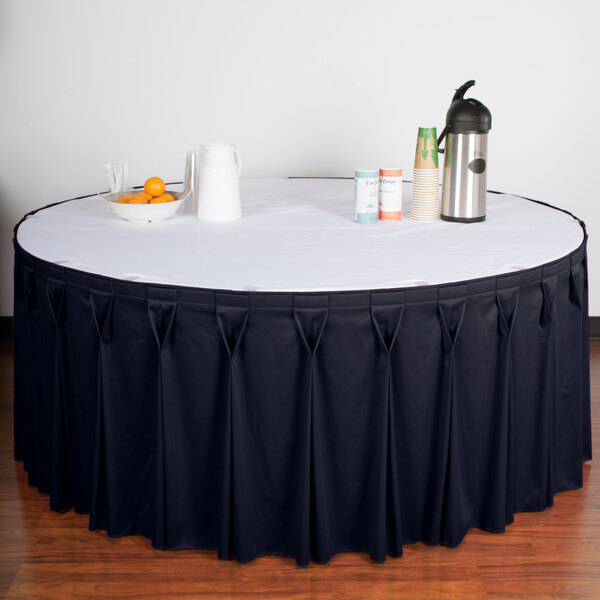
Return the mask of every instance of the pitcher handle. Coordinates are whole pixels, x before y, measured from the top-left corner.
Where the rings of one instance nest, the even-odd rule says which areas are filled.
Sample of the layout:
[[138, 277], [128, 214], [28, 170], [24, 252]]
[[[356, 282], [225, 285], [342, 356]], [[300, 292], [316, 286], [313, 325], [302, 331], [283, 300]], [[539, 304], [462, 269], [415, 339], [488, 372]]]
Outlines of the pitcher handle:
[[234, 149], [234, 153], [235, 159], [237, 165], [238, 171], [238, 178], [240, 177], [241, 173], [241, 158], [240, 153], [236, 150], [238, 149]]

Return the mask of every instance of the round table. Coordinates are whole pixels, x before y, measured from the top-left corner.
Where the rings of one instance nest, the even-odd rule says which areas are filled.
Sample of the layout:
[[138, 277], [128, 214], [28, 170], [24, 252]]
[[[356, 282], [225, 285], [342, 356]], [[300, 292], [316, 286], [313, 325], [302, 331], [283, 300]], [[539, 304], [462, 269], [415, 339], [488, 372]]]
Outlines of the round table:
[[[557, 492], [582, 486], [582, 462], [591, 458], [588, 354], [586, 237], [584, 225], [567, 212], [516, 196], [488, 192], [488, 219], [480, 224], [411, 222], [408, 202], [401, 222], [353, 223], [352, 180], [241, 180], [243, 219], [233, 223], [206, 223], [182, 212], [161, 223], [135, 225], [119, 219], [98, 195], [77, 199], [32, 212], [15, 229], [15, 457], [24, 461], [30, 484], [49, 494], [51, 509], [90, 513], [90, 529], [104, 528], [109, 535], [142, 534], [157, 548], [209, 547], [243, 562], [265, 554], [292, 556], [299, 565], [327, 561], [339, 551], [365, 551], [376, 561], [401, 554], [403, 544], [420, 540], [456, 546], [472, 526], [502, 532], [517, 511], [544, 510]], [[404, 198], [411, 198], [411, 184], [404, 184]]]

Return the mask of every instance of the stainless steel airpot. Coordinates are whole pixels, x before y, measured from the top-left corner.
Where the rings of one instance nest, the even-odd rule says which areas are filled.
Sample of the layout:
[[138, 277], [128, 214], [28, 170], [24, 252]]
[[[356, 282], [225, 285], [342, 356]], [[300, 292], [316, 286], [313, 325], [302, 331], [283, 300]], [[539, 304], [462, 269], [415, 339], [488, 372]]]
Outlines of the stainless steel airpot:
[[464, 98], [465, 92], [476, 83], [471, 79], [457, 89], [446, 116], [446, 125], [438, 140], [438, 148], [445, 137], [446, 145], [445, 149], [439, 149], [439, 153], [445, 153], [442, 194], [441, 219], [448, 221], [466, 223], [484, 221], [486, 217], [487, 136], [491, 126], [491, 114], [488, 108], [475, 98]]

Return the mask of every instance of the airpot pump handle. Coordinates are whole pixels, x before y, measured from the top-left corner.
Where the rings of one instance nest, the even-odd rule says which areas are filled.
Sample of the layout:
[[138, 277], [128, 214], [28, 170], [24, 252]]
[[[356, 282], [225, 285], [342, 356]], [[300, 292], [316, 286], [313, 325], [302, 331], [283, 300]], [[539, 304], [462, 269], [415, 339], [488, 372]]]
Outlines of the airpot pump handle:
[[456, 88], [455, 94], [452, 100], [452, 102], [456, 101], [457, 100], [463, 99], [466, 92], [469, 88], [475, 85], [475, 80], [469, 80], [457, 89]]

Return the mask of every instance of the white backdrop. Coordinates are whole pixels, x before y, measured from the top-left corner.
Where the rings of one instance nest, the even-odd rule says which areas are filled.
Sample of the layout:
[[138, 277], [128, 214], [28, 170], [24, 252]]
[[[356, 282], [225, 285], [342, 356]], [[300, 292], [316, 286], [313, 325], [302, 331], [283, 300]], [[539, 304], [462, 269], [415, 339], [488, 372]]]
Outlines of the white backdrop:
[[478, 83], [468, 94], [483, 101], [492, 111], [493, 127], [489, 137], [488, 187], [540, 199], [572, 211], [586, 222], [589, 231], [590, 315], [600, 315], [600, 213], [595, 173], [600, 166], [599, 55], [596, 32], [600, 18], [599, 0], [493, 0], [365, 1], [345, 0], [0, 0], [0, 315], [12, 315], [12, 228], [25, 212], [45, 204], [106, 189], [104, 162], [127, 161], [131, 186], [155, 174], [171, 182], [182, 179], [186, 150], [211, 141], [235, 142], [243, 156], [243, 176], [312, 175], [352, 176], [354, 167], [401, 165], [410, 178], [418, 125], [442, 127], [454, 89], [470, 78]]

